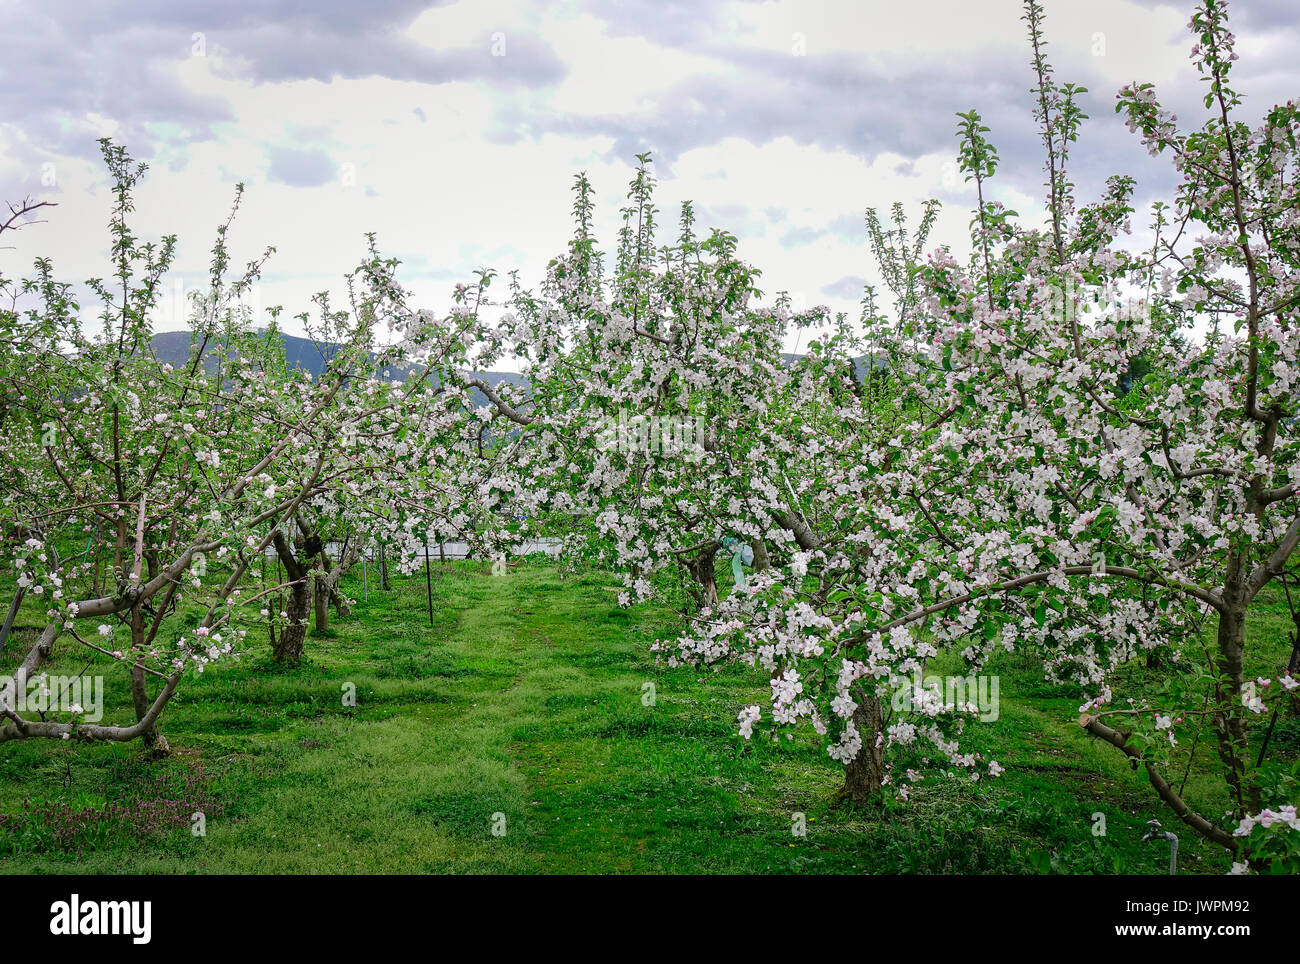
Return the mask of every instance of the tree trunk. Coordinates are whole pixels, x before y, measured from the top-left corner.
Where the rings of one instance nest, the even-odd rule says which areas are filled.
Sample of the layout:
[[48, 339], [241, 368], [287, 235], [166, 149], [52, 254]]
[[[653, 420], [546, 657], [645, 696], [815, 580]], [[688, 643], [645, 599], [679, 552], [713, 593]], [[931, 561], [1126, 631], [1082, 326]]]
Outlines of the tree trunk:
[[1245, 583], [1245, 563], [1240, 554], [1233, 552], [1227, 560], [1222, 598], [1226, 609], [1219, 614], [1217, 640], [1214, 725], [1219, 755], [1234, 804], [1234, 815], [1239, 819], [1260, 809], [1258, 789], [1248, 775], [1249, 744], [1247, 734], [1247, 711], [1242, 701], [1244, 685], [1244, 658], [1246, 619], [1250, 599]]
[[318, 632], [328, 631], [329, 605], [333, 604], [340, 617], [349, 615], [350, 609], [347, 598], [338, 588], [344, 575], [356, 562], [360, 557], [360, 550], [355, 546], [346, 545], [336, 565], [332, 566], [326, 554], [323, 550], [320, 557], [323, 575], [316, 577], [314, 589], [315, 611], [315, 627]]
[[349, 615], [351, 611], [349, 602], [346, 596], [338, 591], [337, 582], [330, 587], [329, 594], [330, 601], [334, 606], [337, 613], [340, 617], [345, 617]]
[[323, 633], [327, 632], [329, 628], [329, 606], [331, 593], [327, 578], [323, 573], [313, 578], [314, 627], [316, 632]]
[[[131, 671], [131, 690], [133, 705], [138, 722], [144, 720], [150, 710], [151, 702], [148, 694], [146, 673], [141, 665], [133, 665]], [[130, 610], [131, 620], [130, 624], [132, 645], [131, 650], [134, 661], [138, 662], [144, 656], [145, 639], [144, 614], [139, 604]], [[143, 731], [142, 740], [146, 754], [152, 756], [165, 756], [170, 750], [169, 743], [159, 731], [156, 724]]]
[[0, 649], [2, 651], [9, 635], [25, 594], [25, 589], [18, 586], [2, 628], [0, 628]]
[[1216, 709], [1214, 725], [1218, 739], [1218, 752], [1235, 804], [1236, 818], [1244, 817], [1247, 812], [1255, 813], [1258, 808], [1256, 796], [1248, 785], [1245, 770], [1249, 747], [1245, 725], [1245, 707], [1241, 704], [1244, 681], [1245, 611], [1233, 611], [1219, 616], [1217, 665], [1220, 679], [1216, 684]]
[[278, 663], [296, 665], [301, 659], [306, 635], [308, 615], [311, 603], [307, 566], [298, 560], [283, 533], [278, 531], [274, 535], [274, 545], [290, 582], [289, 597], [286, 607], [287, 621], [278, 638], [273, 640], [273, 656]]
[[879, 798], [885, 776], [883, 746], [878, 744], [878, 738], [884, 728], [884, 716], [881, 701], [876, 697], [861, 699], [853, 714], [852, 719], [861, 737], [862, 747], [857, 756], [846, 767], [845, 784], [841, 794], [842, 799], [855, 803], [869, 803]]
[[275, 642], [273, 653], [275, 660], [280, 663], [294, 665], [300, 662], [304, 648], [310, 604], [309, 591], [306, 582], [298, 582], [289, 587], [289, 597], [286, 607], [287, 621]]
[[696, 592], [696, 599], [700, 608], [710, 608], [718, 603], [718, 592], [715, 573], [714, 558], [715, 551], [714, 547], [708, 547], [687, 563], [688, 569], [697, 585]]
[[755, 572], [759, 572], [769, 569], [771, 565], [770, 557], [764, 540], [760, 538], [751, 540], [750, 545], [753, 552], [753, 568]]

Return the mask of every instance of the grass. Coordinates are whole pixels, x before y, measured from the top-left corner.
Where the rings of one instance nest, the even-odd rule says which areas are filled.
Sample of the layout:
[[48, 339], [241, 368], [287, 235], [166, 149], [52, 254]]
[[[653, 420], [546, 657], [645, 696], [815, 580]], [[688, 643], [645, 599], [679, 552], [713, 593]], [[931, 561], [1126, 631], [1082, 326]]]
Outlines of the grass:
[[[910, 804], [856, 808], [831, 805], [843, 773], [810, 731], [775, 742], [759, 734], [748, 744], [734, 733], [737, 710], [764, 690], [762, 674], [737, 665], [716, 671], [656, 666], [648, 646], [676, 632], [670, 614], [651, 607], [619, 610], [614, 579], [525, 565], [496, 578], [475, 563], [434, 566], [434, 626], [429, 626], [422, 577], [370, 595], [326, 634], [310, 635], [302, 667], [276, 667], [263, 640], [249, 639], [253, 653], [185, 684], [162, 720], [175, 752], [162, 762], [143, 761], [138, 746], [0, 743], [0, 871], [11, 873], [1005, 873], [1161, 873], [1167, 867], [1167, 847], [1139, 843], [1149, 818], [1178, 823], [1119, 754], [1075, 726], [1080, 693], [1046, 686], [1028, 658], [1001, 657], [1000, 718], [968, 729], [969, 748], [994, 753], [1008, 773], [992, 785], [936, 779], [923, 783]], [[1180, 826], [1182, 872], [1222, 873], [1228, 859]], [[1281, 610], [1261, 620], [1263, 664], [1278, 662], [1289, 618]], [[107, 720], [127, 723], [129, 699], [121, 670], [107, 675]], [[1189, 792], [1214, 803], [1208, 747], [1189, 774]], [[1278, 722], [1275, 752], [1293, 758], [1300, 743], [1292, 717]], [[85, 661], [68, 645], [50, 672], [77, 673]], [[9, 644], [0, 672], [11, 671], [19, 645]], [[806, 836], [792, 833], [796, 812], [806, 815]], [[1094, 814], [1105, 815], [1106, 835], [1094, 836]], [[195, 813], [203, 813], [205, 836], [193, 834]], [[343, 705], [347, 688], [356, 687], [356, 707]], [[360, 598], [359, 577], [346, 590]]]

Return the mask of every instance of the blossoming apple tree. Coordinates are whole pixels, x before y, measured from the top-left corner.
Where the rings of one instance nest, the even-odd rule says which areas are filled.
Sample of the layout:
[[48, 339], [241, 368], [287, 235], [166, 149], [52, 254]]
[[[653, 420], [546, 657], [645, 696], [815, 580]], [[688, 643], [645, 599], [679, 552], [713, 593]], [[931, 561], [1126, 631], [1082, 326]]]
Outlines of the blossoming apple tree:
[[[1289, 578], [1300, 533], [1293, 432], [1297, 291], [1296, 107], [1276, 106], [1253, 128], [1234, 118], [1242, 105], [1230, 85], [1232, 43], [1222, 3], [1206, 0], [1192, 19], [1209, 116], [1199, 130], [1183, 134], [1144, 84], [1123, 89], [1117, 105], [1153, 152], [1172, 156], [1182, 181], [1174, 204], [1154, 210], [1150, 250], [1124, 251], [1115, 241], [1129, 226], [1132, 179], [1114, 177], [1097, 203], [1077, 206], [1067, 163], [1080, 128], [1079, 88], [1057, 85], [1046, 58], [1039, 4], [1025, 4], [1035, 67], [1035, 111], [1048, 159], [1048, 225], [1028, 228], [984, 196], [998, 159], [977, 113], [962, 115], [960, 161], [978, 193], [970, 264], [961, 264], [942, 248], [918, 271], [923, 309], [871, 327], [873, 350], [888, 358], [900, 417], [885, 438], [841, 463], [839, 480], [820, 496], [832, 539], [761, 586], [727, 600], [710, 630], [682, 640], [682, 651], [752, 648], [778, 606], [788, 627], [775, 647], [785, 683], [772, 698], [775, 722], [834, 720], [832, 751], [855, 767], [874, 736], [853, 723], [863, 704], [879, 706], [902, 685], [898, 675], [940, 648], [956, 645], [976, 668], [999, 650], [1026, 649], [1040, 653], [1049, 679], [1080, 681], [1098, 694], [1081, 708], [1080, 724], [1145, 770], [1157, 795], [1195, 831], [1233, 851], [1240, 838], [1184, 798], [1171, 774], [1175, 751], [1203, 733], [1217, 748], [1227, 802], [1238, 821], [1256, 812], [1276, 788], [1251, 754], [1251, 724], [1278, 693], [1297, 685], [1284, 667], [1251, 680], [1246, 671], [1249, 602], [1276, 579]], [[1169, 702], [1114, 702], [1117, 669], [1150, 648], [1192, 672], [1170, 671]], [[876, 719], [875, 745], [907, 744], [925, 736], [953, 762], [979, 763], [930, 726]], [[756, 706], [741, 715], [746, 731], [761, 717]]]
[[714, 556], [727, 540], [751, 544], [759, 568], [798, 524], [788, 504], [792, 496], [768, 452], [765, 425], [778, 420], [770, 408], [792, 376], [780, 357], [785, 333], [820, 316], [820, 311], [794, 315], [783, 297], [770, 306], [758, 305], [757, 271], [736, 257], [736, 239], [720, 230], [700, 240], [691, 204], [682, 205], [677, 243], [656, 247], [657, 216], [648, 156], [642, 155], [631, 185], [611, 276], [591, 233], [592, 191], [583, 175], [575, 182], [577, 231], [565, 255], [552, 261], [540, 291], [525, 290], [513, 278], [504, 316], [480, 330], [481, 364], [504, 364], [520, 368], [526, 388], [463, 380], [462, 389], [482, 392], [489, 404], [478, 415], [491, 423], [510, 470], [497, 478], [505, 514], [525, 519], [516, 530], [564, 532], [572, 549], [625, 575], [624, 603], [659, 595], [707, 610], [720, 598]]
[[[186, 675], [239, 653], [247, 628], [262, 621], [255, 609], [275, 590], [289, 592], [290, 605], [275, 649], [278, 659], [299, 659], [306, 628], [307, 571], [294, 565], [285, 585], [263, 591], [251, 574], [272, 546], [282, 555], [300, 520], [343, 503], [359, 514], [364, 501], [388, 503], [405, 472], [392, 421], [407, 419], [426, 429], [420, 406], [404, 404], [426, 391], [430, 374], [459, 336], [456, 325], [404, 310], [391, 277], [396, 263], [373, 255], [359, 270], [352, 322], [325, 374], [317, 380], [275, 365], [272, 339], [254, 329], [244, 299], [270, 251], [229, 282], [228, 221], [218, 229], [208, 290], [195, 298], [190, 358], [178, 369], [153, 355], [151, 314], [175, 253], [175, 237], [145, 242], [130, 227], [134, 187], [145, 171], [119, 146], [102, 142], [113, 189], [112, 280], [88, 282], [101, 304], [98, 330], [87, 330], [69, 285], [56, 281], [49, 261], [38, 260], [35, 279], [17, 284], [16, 308], [0, 316], [7, 339], [27, 344], [42, 365], [8, 366], [4, 374], [12, 405], [1, 509], [20, 589], [44, 611], [46, 626], [26, 652], [17, 677], [34, 678], [65, 639], [116, 662], [129, 674], [136, 721], [129, 725], [91, 724], [76, 717], [28, 719], [18, 711], [15, 679], [0, 694], [0, 740], [44, 737], [128, 741], [141, 737], [152, 750], [166, 749], [157, 720]], [[400, 386], [376, 376], [377, 366], [410, 366]], [[386, 322], [391, 344], [376, 353], [375, 329]]]

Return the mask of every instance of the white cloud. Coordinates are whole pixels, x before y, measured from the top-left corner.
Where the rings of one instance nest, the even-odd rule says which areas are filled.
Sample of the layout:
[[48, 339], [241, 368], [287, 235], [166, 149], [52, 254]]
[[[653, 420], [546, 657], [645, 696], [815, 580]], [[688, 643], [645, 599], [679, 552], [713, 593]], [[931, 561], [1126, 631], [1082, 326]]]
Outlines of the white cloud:
[[[790, 0], [715, 3], [464, 0], [420, 11], [412, 3], [371, 25], [345, 9], [233, 8], [207, 34], [206, 56], [190, 56], [191, 25], [180, 16], [107, 24], [20, 3], [12, 14], [32, 20], [31, 70], [17, 72], [0, 128], [0, 187], [9, 198], [32, 193], [59, 201], [48, 221], [18, 233], [0, 259], [5, 276], [22, 274], [37, 253], [53, 255], [61, 277], [79, 279], [107, 273], [109, 195], [92, 140], [112, 134], [152, 166], [138, 196], [137, 225], [143, 236], [180, 235], [176, 278], [191, 288], [204, 279], [215, 226], [225, 219], [236, 181], [247, 182], [246, 203], [230, 240], [237, 265], [276, 245], [260, 298], [295, 313], [322, 287], [342, 293], [342, 275], [364, 255], [364, 232], [377, 232], [381, 249], [407, 261], [406, 279], [422, 303], [445, 309], [450, 286], [480, 265], [519, 270], [530, 287], [569, 238], [572, 176], [585, 169], [596, 187], [600, 238], [612, 248], [635, 150], [655, 150], [662, 224], [671, 233], [681, 200], [695, 200], [703, 222], [737, 232], [742, 256], [763, 270], [762, 288], [856, 313], [857, 297], [843, 279], [875, 278], [862, 223], [864, 208], [902, 202], [914, 219], [928, 196], [946, 204], [933, 236], [964, 254], [972, 189], [952, 177], [954, 112], [977, 106], [989, 120], [1005, 161], [991, 194], [1026, 215], [1041, 210], [1023, 23], [1017, 0], [936, 0], [922, 5]], [[1049, 52], [1059, 76], [1091, 87], [1095, 115], [1075, 152], [1081, 188], [1114, 169], [1147, 176], [1156, 169], [1109, 112], [1114, 88], [1132, 79], [1154, 80], [1173, 103], [1193, 103], [1200, 88], [1187, 58], [1186, 8], [1129, 0], [1047, 3]], [[1295, 87], [1300, 71], [1282, 61], [1289, 32], [1238, 28], [1243, 54], [1267, 62], [1256, 79], [1264, 94]], [[42, 185], [43, 164], [52, 164], [58, 183]], [[495, 36], [504, 39], [504, 57], [492, 57]], [[801, 34], [807, 55], [795, 56], [795, 33]]]

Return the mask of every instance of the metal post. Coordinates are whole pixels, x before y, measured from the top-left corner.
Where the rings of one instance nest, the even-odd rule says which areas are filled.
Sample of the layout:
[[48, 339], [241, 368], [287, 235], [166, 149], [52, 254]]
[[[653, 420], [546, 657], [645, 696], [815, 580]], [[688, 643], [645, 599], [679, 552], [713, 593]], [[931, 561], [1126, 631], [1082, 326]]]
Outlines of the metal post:
[[433, 617], [431, 582], [430, 559], [428, 542], [426, 537], [424, 542], [424, 546], [426, 567], [426, 583], [428, 604], [429, 624], [431, 628], [434, 624]]
[[[274, 652], [276, 646], [275, 629], [275, 612], [273, 607], [279, 607], [279, 598], [277, 592], [268, 597], [267, 611], [268, 615], [268, 627], [270, 643]], [[267, 568], [265, 551], [262, 555], [262, 588], [266, 590], [267, 576]], [[279, 583], [278, 574], [279, 560], [277, 554], [277, 586]]]
[[[1300, 613], [1292, 615], [1296, 626], [1293, 636], [1293, 645], [1290, 658], [1287, 667], [1287, 674], [1291, 675], [1295, 673], [1300, 663]], [[1278, 716], [1279, 707], [1275, 706], [1258, 755], [1256, 766], [1262, 766]]]

